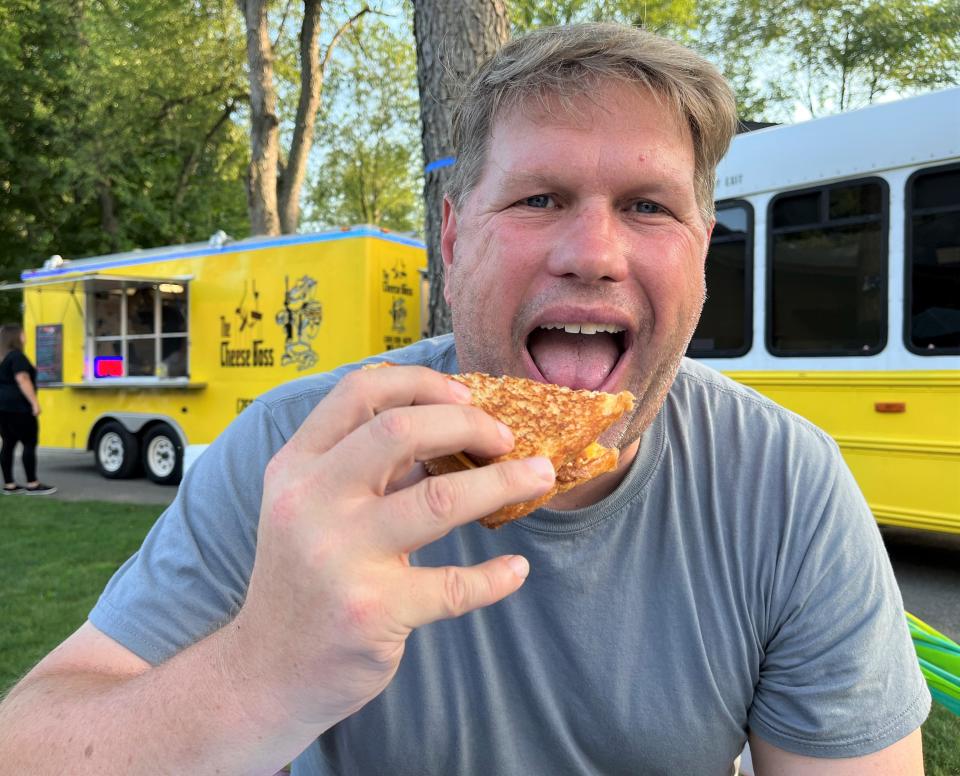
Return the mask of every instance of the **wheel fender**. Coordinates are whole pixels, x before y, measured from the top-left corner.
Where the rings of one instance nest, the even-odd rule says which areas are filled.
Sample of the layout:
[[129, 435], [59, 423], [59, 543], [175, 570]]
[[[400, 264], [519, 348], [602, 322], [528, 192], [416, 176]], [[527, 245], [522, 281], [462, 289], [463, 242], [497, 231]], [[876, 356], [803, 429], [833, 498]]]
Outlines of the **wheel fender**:
[[148, 413], [122, 412], [109, 412], [100, 414], [91, 426], [87, 442], [87, 449], [92, 451], [98, 430], [107, 421], [117, 421], [129, 432], [139, 437], [142, 430], [149, 424], [161, 422], [170, 426], [178, 436], [182, 448], [186, 449], [189, 443], [186, 435], [181, 427], [174, 419], [167, 415]]

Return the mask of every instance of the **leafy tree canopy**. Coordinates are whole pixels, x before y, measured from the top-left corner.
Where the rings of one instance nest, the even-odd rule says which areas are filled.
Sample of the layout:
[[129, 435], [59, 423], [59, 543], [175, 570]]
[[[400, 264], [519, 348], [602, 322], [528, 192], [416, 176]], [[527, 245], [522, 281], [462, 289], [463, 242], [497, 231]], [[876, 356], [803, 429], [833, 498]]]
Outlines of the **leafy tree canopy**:
[[813, 117], [861, 107], [891, 93], [905, 95], [960, 83], [960, 0], [786, 0], [773, 4], [759, 0], [704, 0], [700, 7], [701, 19], [700, 46], [719, 64], [737, 88], [749, 118], [760, 118], [759, 112], [780, 120], [791, 120], [800, 106]]
[[364, 223], [378, 225], [398, 231], [422, 231], [423, 216], [421, 154], [419, 146], [415, 49], [408, 25], [403, 27], [382, 17], [369, 17], [358, 22], [341, 46], [337, 62], [328, 75], [325, 100], [318, 125], [321, 159], [316, 167], [309, 196], [310, 220], [313, 225], [337, 226]]
[[516, 0], [510, 4], [515, 30], [521, 31], [539, 26], [589, 20], [613, 20], [642, 25], [697, 48], [720, 67], [735, 88], [742, 118], [790, 121], [798, 115], [823, 115], [864, 106], [889, 93], [905, 95], [960, 83], [960, 0], [786, 0], [774, 3], [761, 0]]
[[538, 27], [588, 21], [612, 21], [643, 26], [649, 29], [671, 34], [678, 39], [685, 39], [697, 23], [696, 0], [513, 0], [510, 4], [512, 22], [518, 32]]
[[[205, 238], [220, 228], [239, 235], [247, 229], [243, 173], [246, 151], [245, 131], [233, 121], [245, 98], [242, 30], [233, 5], [226, 0], [100, 0], [93, 4], [60, 0], [15, 0], [0, 7], [0, 100], [6, 117], [0, 129], [0, 275], [9, 281], [55, 252], [69, 258]], [[0, 295], [0, 314], [18, 318], [14, 294]]]
[[[237, 237], [249, 233], [245, 180], [250, 153], [244, 22], [233, 0], [5, 0], [0, 13], [0, 279], [13, 279], [55, 252], [67, 258], [202, 239], [221, 228]], [[789, 121], [804, 113], [818, 115], [858, 107], [887, 95], [917, 92], [960, 83], [960, 0], [596, 0], [514, 0], [508, 3], [514, 33], [549, 24], [606, 19], [644, 25], [696, 47], [718, 64], [735, 86], [742, 118]], [[423, 228], [422, 177], [411, 5], [399, 0], [380, 0], [344, 39], [328, 69], [306, 197], [308, 227], [368, 222], [406, 231]], [[282, 143], [288, 144], [294, 128], [281, 117], [292, 115], [299, 90], [298, 32], [303, 20], [303, 2], [272, 0], [270, 21]], [[322, 6], [328, 38], [358, 6], [357, 0], [329, 0]], [[0, 317], [18, 317], [16, 294], [0, 294]]]

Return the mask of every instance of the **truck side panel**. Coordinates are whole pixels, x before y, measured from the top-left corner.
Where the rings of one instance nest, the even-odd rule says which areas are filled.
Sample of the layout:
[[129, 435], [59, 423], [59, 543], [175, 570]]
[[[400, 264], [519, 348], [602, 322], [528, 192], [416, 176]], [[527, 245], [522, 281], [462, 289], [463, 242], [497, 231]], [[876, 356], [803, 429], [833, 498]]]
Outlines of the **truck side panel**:
[[[84, 335], [86, 312], [93, 302], [81, 283], [25, 289], [25, 323], [31, 348], [36, 325], [63, 324], [63, 384], [41, 387], [41, 445], [85, 450], [97, 419], [112, 413], [148, 413], [174, 418], [191, 444], [207, 444], [252, 400], [275, 385], [416, 340], [419, 330], [419, 299], [418, 268], [426, 264], [423, 248], [369, 237], [349, 237], [325, 241], [263, 247], [138, 264], [136, 277], [164, 279], [184, 277], [188, 303], [188, 377], [178, 382], [155, 377], [126, 383], [120, 378], [93, 378], [92, 350]], [[103, 275], [129, 276], [131, 268], [122, 266], [97, 272]]]

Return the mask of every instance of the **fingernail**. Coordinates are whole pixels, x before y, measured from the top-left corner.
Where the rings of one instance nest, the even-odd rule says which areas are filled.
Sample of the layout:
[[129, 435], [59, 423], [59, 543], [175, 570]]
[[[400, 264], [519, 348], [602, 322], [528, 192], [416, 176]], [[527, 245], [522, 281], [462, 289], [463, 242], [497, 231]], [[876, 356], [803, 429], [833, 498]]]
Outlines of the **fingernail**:
[[555, 470], [550, 460], [545, 457], [540, 456], [527, 459], [527, 465], [530, 471], [539, 478], [547, 482], [553, 482], [555, 478]]
[[512, 444], [514, 441], [514, 436], [510, 428], [505, 424], [499, 421], [497, 421], [498, 430], [502, 439], [507, 442]]
[[470, 389], [466, 386], [454, 380], [450, 379], [448, 383], [451, 393], [456, 400], [461, 402], [468, 403], [471, 401], [472, 395]]
[[508, 557], [507, 562], [511, 569], [519, 578], [524, 579], [528, 576], [530, 567], [527, 559], [522, 556], [516, 555]]

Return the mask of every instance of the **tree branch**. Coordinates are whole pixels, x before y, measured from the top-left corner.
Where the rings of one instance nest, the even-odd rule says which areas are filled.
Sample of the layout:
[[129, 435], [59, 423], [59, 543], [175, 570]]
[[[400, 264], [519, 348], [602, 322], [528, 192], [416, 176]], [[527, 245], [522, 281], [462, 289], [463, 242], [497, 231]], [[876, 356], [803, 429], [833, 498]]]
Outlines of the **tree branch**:
[[227, 85], [225, 81], [222, 81], [215, 86], [205, 91], [195, 93], [179, 97], [163, 99], [163, 95], [150, 90], [144, 93], [163, 101], [158, 112], [153, 121], [158, 123], [168, 118], [174, 108], [184, 106], [203, 98], [217, 95], [225, 89]]
[[372, 11], [366, 4], [362, 9], [355, 14], [337, 30], [327, 47], [321, 66], [321, 73], [325, 70], [334, 50], [343, 34], [360, 18], [367, 13]]
[[286, 5], [277, 30], [277, 35], [272, 44], [273, 49], [277, 47], [282, 36], [286, 21], [288, 17], [293, 1], [294, 0], [288, 0]]
[[321, 0], [304, 0], [304, 19], [300, 37], [301, 85], [293, 136], [283, 176], [279, 183], [279, 206], [281, 231], [289, 234], [296, 230], [299, 220], [299, 197], [306, 172], [306, 163], [313, 141], [317, 114], [323, 84], [325, 67], [342, 35], [360, 18], [371, 10], [366, 5], [339, 28], [328, 45], [322, 63], [318, 60], [318, 41], [320, 32], [322, 4]]
[[182, 205], [189, 181], [195, 173], [204, 150], [222, 126], [229, 120], [237, 106], [232, 97], [214, 124], [201, 141], [196, 144], [188, 157], [182, 165], [173, 199], [173, 210], [175, 216]]

